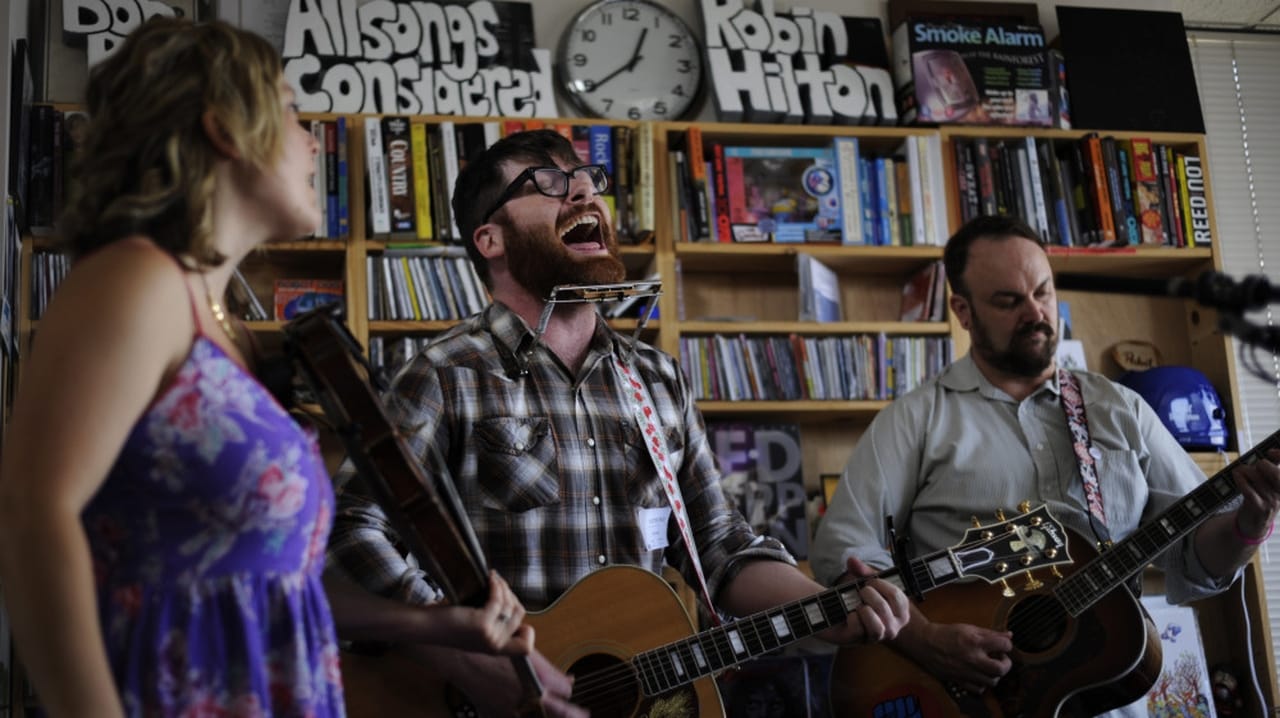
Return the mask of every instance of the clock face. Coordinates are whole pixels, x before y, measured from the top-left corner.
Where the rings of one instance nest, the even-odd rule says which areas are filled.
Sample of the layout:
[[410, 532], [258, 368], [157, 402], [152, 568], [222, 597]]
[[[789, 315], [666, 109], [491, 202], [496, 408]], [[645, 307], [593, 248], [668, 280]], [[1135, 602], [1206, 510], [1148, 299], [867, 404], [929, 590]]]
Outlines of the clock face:
[[558, 52], [558, 66], [562, 87], [577, 109], [586, 115], [615, 119], [648, 120], [675, 120], [684, 115], [693, 105], [701, 88], [703, 65], [700, 47], [694, 35], [679, 17], [665, 8], [646, 0], [602, 0], [582, 11], [562, 36]]

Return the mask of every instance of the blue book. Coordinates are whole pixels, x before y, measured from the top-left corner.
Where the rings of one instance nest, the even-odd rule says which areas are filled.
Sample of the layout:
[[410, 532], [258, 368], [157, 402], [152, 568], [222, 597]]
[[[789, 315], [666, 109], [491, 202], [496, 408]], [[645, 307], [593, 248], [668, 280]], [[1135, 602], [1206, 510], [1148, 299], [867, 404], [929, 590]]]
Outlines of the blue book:
[[876, 200], [874, 159], [870, 158], [860, 158], [860, 194], [862, 210], [862, 226], [865, 243], [869, 245], [880, 245], [877, 229], [878, 224], [875, 218], [878, 205]]

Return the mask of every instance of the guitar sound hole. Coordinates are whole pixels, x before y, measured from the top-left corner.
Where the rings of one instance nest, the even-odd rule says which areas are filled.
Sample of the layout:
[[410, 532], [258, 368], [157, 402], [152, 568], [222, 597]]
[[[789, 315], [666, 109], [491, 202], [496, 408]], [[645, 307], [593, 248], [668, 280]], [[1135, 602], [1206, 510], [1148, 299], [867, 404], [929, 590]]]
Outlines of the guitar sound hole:
[[1057, 600], [1048, 596], [1035, 595], [1027, 598], [1016, 605], [1011, 612], [1006, 625], [1013, 634], [1012, 639], [1016, 647], [1024, 653], [1036, 653], [1050, 649], [1059, 641], [1065, 632], [1069, 620], [1066, 612]]
[[591, 716], [612, 716], [625, 717], [633, 714], [641, 699], [640, 685], [630, 665], [624, 660], [605, 654], [592, 654], [573, 663], [567, 672], [576, 677], [571, 701], [590, 710]]

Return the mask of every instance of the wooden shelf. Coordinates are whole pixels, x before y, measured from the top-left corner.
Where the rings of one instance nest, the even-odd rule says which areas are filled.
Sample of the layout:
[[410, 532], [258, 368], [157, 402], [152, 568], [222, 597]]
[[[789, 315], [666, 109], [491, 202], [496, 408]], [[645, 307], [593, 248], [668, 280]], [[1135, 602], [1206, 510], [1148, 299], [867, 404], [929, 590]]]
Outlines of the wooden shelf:
[[841, 274], [904, 274], [917, 270], [942, 257], [942, 248], [937, 246], [902, 247], [846, 246], [840, 245], [786, 244], [675, 243], [675, 255], [680, 260], [682, 271], [717, 272], [796, 272], [794, 256], [802, 253], [811, 255]]
[[763, 417], [770, 421], [784, 421], [798, 423], [825, 422], [846, 419], [869, 421], [891, 402], [885, 401], [819, 401], [811, 400], [789, 401], [725, 401], [701, 400], [696, 403], [700, 411], [708, 418], [739, 417]]
[[756, 321], [746, 322], [684, 321], [679, 324], [681, 335], [708, 334], [792, 334], [816, 336], [821, 335], [879, 334], [916, 336], [920, 335], [941, 336], [950, 335], [950, 325], [945, 322], [833, 322], [827, 323], [807, 322]]
[[344, 252], [350, 244], [347, 240], [322, 239], [310, 240], [285, 241], [268, 243], [261, 245], [261, 250], [269, 252]]
[[[1001, 139], [1033, 137], [1067, 141], [1080, 139], [1088, 131], [1075, 129], [1066, 130], [1045, 128], [996, 126], [990, 125], [968, 126], [954, 126], [948, 125], [937, 129], [944, 140], [951, 138], [971, 138], [982, 137], [990, 139]], [[1105, 130], [1098, 133], [1122, 139], [1145, 138], [1153, 142], [1177, 146], [1197, 145], [1204, 140], [1204, 135], [1192, 133], [1141, 131], [1117, 131]]]
[[1049, 247], [1050, 264], [1055, 272], [1076, 272], [1126, 277], [1163, 278], [1204, 270], [1212, 268], [1213, 254], [1209, 248], [1132, 247], [1103, 248]]
[[[368, 325], [370, 335], [395, 335], [412, 333], [431, 334], [447, 331], [458, 324], [459, 320], [369, 320]], [[609, 319], [609, 325], [620, 332], [627, 333], [634, 331], [638, 322], [636, 319]], [[652, 320], [645, 327], [644, 332], [658, 331], [660, 327], [660, 320]]]

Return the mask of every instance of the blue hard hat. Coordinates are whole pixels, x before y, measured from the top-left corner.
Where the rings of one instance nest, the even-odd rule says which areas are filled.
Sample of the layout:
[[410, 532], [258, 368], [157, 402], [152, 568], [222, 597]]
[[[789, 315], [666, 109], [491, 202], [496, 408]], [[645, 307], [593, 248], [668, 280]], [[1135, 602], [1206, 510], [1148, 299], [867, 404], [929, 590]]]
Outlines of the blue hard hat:
[[1218, 450], [1227, 448], [1228, 431], [1226, 413], [1216, 390], [1203, 373], [1191, 367], [1168, 366], [1139, 371], [1130, 371], [1119, 377], [1118, 382], [1134, 390], [1145, 399], [1180, 445], [1189, 450]]

